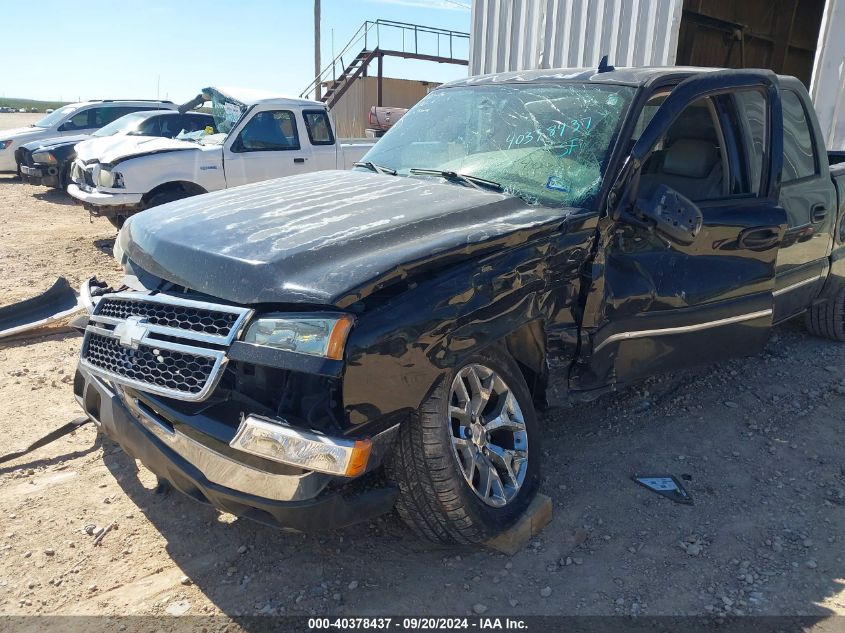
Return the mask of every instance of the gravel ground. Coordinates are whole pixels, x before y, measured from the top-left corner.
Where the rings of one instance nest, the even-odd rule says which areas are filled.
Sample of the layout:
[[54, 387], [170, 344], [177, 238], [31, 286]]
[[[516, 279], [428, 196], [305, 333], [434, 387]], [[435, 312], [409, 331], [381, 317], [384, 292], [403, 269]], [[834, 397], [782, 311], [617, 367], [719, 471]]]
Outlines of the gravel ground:
[[[544, 532], [513, 558], [485, 550], [441, 549], [415, 539], [393, 514], [348, 530], [315, 535], [290, 534], [221, 514], [177, 494], [154, 494], [155, 478], [90, 426], [0, 468], [0, 614], [227, 614], [423, 614], [438, 615], [749, 614], [818, 615], [845, 614], [845, 467], [845, 362], [845, 347], [810, 337], [798, 321], [777, 328], [764, 355], [656, 379], [616, 396], [543, 416], [545, 460], [542, 491], [554, 499], [554, 518]], [[93, 273], [114, 281], [120, 272], [106, 253], [115, 234], [107, 222], [90, 218], [63, 195], [0, 175], [0, 295], [4, 304], [38, 293], [63, 274], [75, 283]], [[80, 414], [70, 388], [80, 338], [60, 330], [54, 334], [0, 346], [0, 394], [7, 420], [0, 453], [19, 448]], [[669, 473], [683, 479], [696, 505], [680, 506], [629, 481], [633, 473]], [[92, 530], [115, 524], [96, 548]], [[12, 125], [0, 114], [0, 129]]]

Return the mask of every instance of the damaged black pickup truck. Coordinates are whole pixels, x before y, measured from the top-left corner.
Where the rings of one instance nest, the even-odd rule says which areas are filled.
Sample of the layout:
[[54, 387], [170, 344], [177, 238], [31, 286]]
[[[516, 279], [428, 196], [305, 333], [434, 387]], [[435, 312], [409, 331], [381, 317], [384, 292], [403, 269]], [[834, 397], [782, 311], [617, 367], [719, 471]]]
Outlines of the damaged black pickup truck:
[[387, 133], [351, 172], [327, 171], [243, 186], [164, 205], [138, 214], [121, 231], [114, 251], [127, 272], [123, 287], [85, 300], [91, 304], [74, 390], [82, 407], [106, 435], [180, 491], [228, 512], [300, 530], [340, 527], [395, 508], [420, 535], [442, 542], [476, 543], [498, 533], [524, 511], [540, 481], [543, 437], [535, 410], [569, 399], [590, 399], [655, 373], [761, 351], [775, 323], [803, 314], [811, 333], [845, 341], [844, 167], [830, 167], [808, 93], [797, 80], [761, 70], [719, 71], [685, 68], [539, 70], [470, 78], [436, 88]]

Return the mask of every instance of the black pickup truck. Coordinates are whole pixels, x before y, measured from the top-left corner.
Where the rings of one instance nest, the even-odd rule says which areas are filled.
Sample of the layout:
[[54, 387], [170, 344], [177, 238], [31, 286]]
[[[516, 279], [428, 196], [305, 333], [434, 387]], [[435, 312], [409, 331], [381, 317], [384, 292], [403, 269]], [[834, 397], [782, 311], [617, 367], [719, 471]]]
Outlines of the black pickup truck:
[[167, 204], [134, 216], [120, 232], [115, 251], [127, 274], [120, 289], [81, 289], [91, 308], [74, 385], [76, 397], [103, 432], [180, 491], [228, 512], [301, 530], [343, 526], [395, 508], [420, 535], [442, 542], [477, 543], [499, 532], [523, 512], [541, 481], [543, 437], [535, 410], [568, 400], [589, 400], [655, 373], [761, 351], [776, 323], [804, 314], [811, 333], [845, 341], [844, 166], [830, 167], [812, 105], [800, 81], [765, 71], [676, 68], [546, 70], [467, 78], [435, 89], [386, 134], [351, 172], [321, 172], [244, 186]]

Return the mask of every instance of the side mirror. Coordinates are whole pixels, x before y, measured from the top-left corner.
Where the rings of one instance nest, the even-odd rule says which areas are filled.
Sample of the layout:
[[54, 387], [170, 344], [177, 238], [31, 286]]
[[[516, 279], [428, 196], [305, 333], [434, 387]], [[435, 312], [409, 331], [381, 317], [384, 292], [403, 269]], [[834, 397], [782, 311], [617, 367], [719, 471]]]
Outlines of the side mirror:
[[699, 208], [692, 201], [664, 184], [660, 184], [648, 199], [638, 199], [635, 205], [634, 214], [647, 223], [653, 231], [671, 241], [684, 245], [692, 244], [700, 231], [703, 223], [703, 217]]

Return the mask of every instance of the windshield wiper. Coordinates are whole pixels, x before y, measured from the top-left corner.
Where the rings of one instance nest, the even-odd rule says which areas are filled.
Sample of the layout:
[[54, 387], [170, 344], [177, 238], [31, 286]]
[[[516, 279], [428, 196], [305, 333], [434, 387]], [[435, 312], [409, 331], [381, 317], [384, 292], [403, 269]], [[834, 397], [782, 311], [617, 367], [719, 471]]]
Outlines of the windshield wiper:
[[363, 167], [381, 175], [387, 174], [393, 176], [397, 175], [397, 171], [391, 168], [379, 165], [370, 161], [364, 162], [354, 162], [352, 166], [359, 167]]
[[427, 169], [411, 168], [408, 173], [415, 175], [424, 175], [439, 176], [451, 182], [460, 182], [471, 186], [477, 189], [489, 189], [504, 192], [504, 187], [499, 183], [493, 181], [452, 171], [431, 169]]

